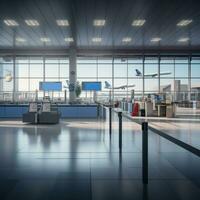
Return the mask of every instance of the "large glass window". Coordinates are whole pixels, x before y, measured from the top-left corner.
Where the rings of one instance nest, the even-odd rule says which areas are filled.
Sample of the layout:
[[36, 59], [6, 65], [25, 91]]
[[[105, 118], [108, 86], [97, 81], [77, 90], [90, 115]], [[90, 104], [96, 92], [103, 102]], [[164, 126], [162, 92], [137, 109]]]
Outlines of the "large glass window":
[[158, 58], [154, 57], [147, 57], [145, 58], [144, 67], [144, 74], [145, 92], [149, 93], [153, 93], [158, 92], [158, 80], [159, 76], [158, 71]]
[[128, 60], [126, 59], [115, 59], [114, 62], [114, 77], [117, 78], [127, 78], [128, 74]]
[[37, 63], [39, 64], [34, 64], [30, 63], [30, 77], [33, 78], [42, 78], [43, 76], [43, 64], [41, 63], [42, 64]]
[[[128, 85], [135, 85], [134, 87], [128, 88], [129, 95], [131, 92], [131, 90], [133, 90], [138, 93], [141, 93], [142, 95], [143, 85], [143, 61], [142, 57], [137, 57], [133, 58], [129, 58], [128, 61]], [[140, 72], [141, 72], [141, 76], [137, 76], [137, 74], [136, 70]]]
[[175, 77], [181, 77], [179, 78], [186, 77], [187, 79], [188, 75], [188, 64], [175, 64]]
[[112, 78], [112, 60], [105, 60], [101, 59], [103, 60], [98, 60], [98, 78]]
[[17, 57], [16, 59], [15, 74], [15, 89], [16, 91], [25, 92], [34, 92], [39, 89], [39, 82], [47, 80], [56, 81], [60, 81], [61, 78], [66, 80], [69, 79], [69, 62], [67, 58], [56, 58], [48, 57], [44, 59], [43, 57]]
[[161, 58], [160, 63], [160, 78], [173, 78], [175, 74], [175, 70], [174, 65], [175, 67], [174, 60], [173, 58], [167, 58], [163, 57], [165, 58]]
[[13, 83], [13, 58], [11, 57], [0, 57], [0, 101], [12, 101]]
[[13, 90], [13, 58], [11, 57], [0, 57], [0, 92], [12, 92]]
[[[37, 82], [38, 78], [43, 77], [43, 68], [42, 59], [37, 58], [33, 57], [34, 58], [26, 57], [18, 57], [16, 58], [15, 73], [15, 91], [26, 92], [34, 91], [39, 87], [33, 87], [36, 85], [31, 83], [33, 83], [33, 81], [30, 81], [30, 79], [35, 78], [35, 80], [34, 82]], [[38, 84], [39, 86], [39, 81]]]
[[[86, 57], [77, 57], [77, 79], [80, 83], [83, 81], [102, 81], [102, 91], [98, 93], [98, 97], [107, 98], [111, 96], [116, 99], [130, 97], [131, 90], [134, 90], [136, 95], [140, 96], [144, 94], [155, 93], [167, 93], [176, 94], [177, 100], [185, 100], [190, 97], [188, 94], [191, 90], [191, 99], [199, 98], [200, 88], [200, 57], [193, 56], [190, 60], [188, 56], [168, 56], [156, 55], [150, 56], [132, 55], [134, 56], [101, 57], [102, 56]], [[20, 97], [26, 97], [25, 93], [35, 93], [36, 90], [39, 90], [39, 81], [61, 81], [63, 86], [67, 86], [67, 80], [69, 80], [69, 59], [61, 56], [17, 56], [14, 63], [14, 57], [0, 57], [0, 92], [5, 94], [6, 98], [12, 96], [13, 91], [20, 95]], [[124, 90], [120, 89], [113, 89], [114, 87], [134, 85], [136, 87], [129, 87]], [[81, 97], [85, 97], [92, 94], [89, 92], [82, 91]], [[58, 97], [64, 97], [64, 92], [58, 93], [60, 92], [54, 94]], [[105, 87], [106, 80], [110, 85], [111, 90]], [[63, 90], [66, 90], [68, 95], [68, 91], [67, 87], [63, 87]], [[40, 93], [43, 94], [42, 90]]]
[[97, 59], [91, 58], [92, 59], [84, 58], [79, 58], [77, 61], [77, 77], [78, 79], [82, 78], [86, 78], [90, 79], [93, 78], [97, 78]]
[[194, 57], [193, 59], [192, 57], [191, 64], [191, 75], [192, 79], [194, 77], [200, 78], [200, 57]]
[[[88, 81], [93, 80], [97, 80], [102, 82], [102, 92], [109, 92], [109, 90], [105, 88], [105, 81], [109, 82], [112, 88], [118, 87], [124, 85], [135, 85], [135, 87], [129, 87], [124, 90], [116, 89], [111, 89], [114, 94], [115, 99], [119, 97], [119, 96], [124, 97], [130, 96], [131, 90], [135, 89], [134, 90], [137, 95], [153, 93], [179, 93], [181, 98], [184, 96], [183, 101], [188, 95], [182, 95], [190, 90], [189, 73], [190, 75], [189, 67], [190, 65], [188, 57], [164, 56], [144, 56], [123, 57], [119, 57], [112, 59], [112, 57], [108, 58], [98, 58], [94, 57], [90, 58], [80, 58], [78, 61], [78, 80], [87, 79]], [[191, 85], [197, 85], [198, 80], [197, 80], [200, 76], [198, 68], [200, 65], [199, 59], [195, 60], [193, 59], [191, 63]], [[90, 71], [89, 75], [87, 72]]]
[[67, 59], [59, 58], [46, 58], [45, 61], [45, 80], [50, 78], [55, 79], [58, 81], [59, 80], [61, 79], [59, 78], [69, 78], [69, 61], [68, 63]]
[[160, 62], [160, 92], [163, 93], [169, 92], [169, 93], [174, 91], [174, 84], [175, 68], [175, 59], [172, 57], [161, 57]]

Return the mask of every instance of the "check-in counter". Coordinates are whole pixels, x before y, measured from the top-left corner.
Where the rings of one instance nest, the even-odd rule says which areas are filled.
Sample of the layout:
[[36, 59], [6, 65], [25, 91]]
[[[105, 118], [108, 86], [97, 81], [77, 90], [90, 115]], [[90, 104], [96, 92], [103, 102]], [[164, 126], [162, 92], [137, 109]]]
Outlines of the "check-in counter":
[[172, 105], [167, 105], [166, 112], [166, 117], [170, 118], [175, 117], [176, 113], [176, 108], [175, 104], [170, 104]]
[[131, 113], [132, 113], [133, 109], [133, 103], [128, 103], [128, 112]]
[[[76, 104], [72, 105], [68, 104], [58, 104], [58, 110], [61, 114], [61, 118], [96, 118], [98, 113], [97, 110], [98, 105], [96, 104], [88, 104], [90, 105], [82, 104]], [[28, 108], [30, 106], [27, 104], [0, 104], [0, 118], [22, 118], [22, 116], [23, 114], [28, 112]]]
[[157, 105], [158, 117], [166, 117], [166, 111], [167, 105], [165, 105], [159, 104], [161, 105]]
[[151, 102], [145, 102], [145, 110], [146, 116], [153, 116], [153, 103]]
[[24, 113], [28, 112], [28, 104], [1, 104], [0, 107], [0, 118], [21, 118]]

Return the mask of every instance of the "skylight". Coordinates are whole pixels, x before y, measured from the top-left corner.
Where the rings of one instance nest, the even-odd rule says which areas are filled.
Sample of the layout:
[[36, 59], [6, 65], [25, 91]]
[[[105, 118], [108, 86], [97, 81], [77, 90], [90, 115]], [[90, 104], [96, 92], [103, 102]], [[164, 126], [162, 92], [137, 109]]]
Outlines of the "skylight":
[[127, 43], [132, 41], [132, 38], [130, 37], [124, 37], [123, 39], [122, 37], [122, 42]]
[[191, 23], [192, 23], [193, 20], [189, 19], [185, 20], [181, 20], [181, 21], [177, 23], [177, 26], [183, 27], [181, 26], [187, 26]]
[[107, 22], [103, 19], [96, 19], [93, 21], [93, 25], [98, 27], [102, 26], [105, 26], [105, 22]]
[[178, 42], [188, 42], [189, 40], [189, 38], [188, 37], [184, 37], [179, 39], [178, 38]]
[[28, 19], [30, 20], [25, 20], [25, 23], [29, 26], [39, 26], [40, 25], [38, 21], [33, 19]]
[[145, 24], [146, 20], [144, 19], [136, 19], [138, 20], [133, 20], [132, 25], [133, 26], [139, 26], [137, 27], [142, 26]]
[[151, 41], [152, 42], [160, 42], [162, 39], [159, 37], [154, 37], [156, 38], [152, 38]]
[[96, 42], [97, 43], [102, 41], [102, 38], [98, 37], [94, 37], [93, 39], [92, 37], [92, 42]]
[[66, 42], [73, 42], [74, 41], [72, 37], [68, 37], [64, 39]]
[[8, 26], [19, 26], [19, 24], [14, 20], [10, 19], [6, 19], [5, 21], [4, 19], [4, 23]]
[[43, 37], [39, 39], [43, 42], [50, 42], [50, 38], [47, 37]]
[[60, 26], [69, 26], [69, 21], [66, 19], [59, 19], [57, 20], [56, 21], [57, 25]]
[[17, 37], [16, 40], [18, 42], [22, 43], [26, 42], [26, 39], [25, 39], [21, 37]]

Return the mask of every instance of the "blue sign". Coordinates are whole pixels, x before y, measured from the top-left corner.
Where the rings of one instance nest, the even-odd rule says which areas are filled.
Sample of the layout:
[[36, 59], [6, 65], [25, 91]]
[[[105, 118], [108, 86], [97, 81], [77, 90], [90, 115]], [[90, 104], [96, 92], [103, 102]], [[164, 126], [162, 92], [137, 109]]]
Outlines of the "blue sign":
[[62, 82], [40, 82], [39, 85], [39, 89], [45, 91], [61, 91], [62, 89]]
[[89, 91], [101, 91], [101, 82], [82, 82], [82, 90]]

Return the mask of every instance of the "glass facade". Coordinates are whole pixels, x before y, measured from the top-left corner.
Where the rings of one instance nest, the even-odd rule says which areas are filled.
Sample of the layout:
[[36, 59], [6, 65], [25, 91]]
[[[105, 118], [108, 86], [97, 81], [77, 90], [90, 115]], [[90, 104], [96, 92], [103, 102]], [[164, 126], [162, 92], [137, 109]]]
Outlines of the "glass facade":
[[[119, 99], [124, 98], [130, 98], [132, 90], [134, 90], [135, 97], [139, 98], [145, 95], [156, 93], [165, 93], [172, 95], [174, 99], [178, 101], [191, 100], [200, 100], [200, 57], [194, 56], [139, 56], [125, 57], [120, 56], [116, 57], [77, 57], [77, 81], [102, 81], [102, 91], [97, 93], [97, 98], [106, 100], [109, 98]], [[39, 81], [61, 81], [62, 85], [66, 87], [66, 80], [69, 80], [69, 59], [66, 57], [58, 57], [43, 56], [39, 57], [31, 56], [18, 56], [14, 57], [0, 57], [0, 97], [1, 101], [13, 101], [34, 100], [37, 90], [39, 99], [43, 97], [44, 93], [39, 90]], [[111, 85], [111, 88], [118, 87], [124, 85], [136, 85], [133, 87], [123, 89], [109, 89], [105, 88], [105, 80]], [[55, 99], [60, 97], [61, 101], [64, 97], [64, 91], [67, 90], [63, 87], [63, 91], [51, 94]], [[83, 98], [92, 98], [93, 93], [82, 91], [81, 96]], [[140, 75], [138, 75], [136, 71], [140, 71]]]
[[[0, 58], [0, 78], [1, 76], [0, 88], [1, 100], [6, 101], [30, 101], [34, 100], [36, 96], [37, 91], [38, 98], [42, 98], [44, 95], [43, 91], [39, 91], [39, 82], [44, 81], [61, 81], [64, 86], [69, 78], [69, 62], [68, 58], [58, 57], [17, 57], [15, 58], [6, 59], [4, 58]], [[64, 96], [63, 92], [58, 92], [60, 93], [48, 94], [53, 96], [58, 99], [59, 97], [63, 98]], [[11, 80], [7, 80], [8, 75], [11, 75]]]
[[[155, 93], [166, 94], [166, 93], [171, 95], [174, 101], [196, 100], [200, 100], [199, 96], [200, 90], [200, 57], [178, 56], [133, 56], [135, 57], [100, 58], [102, 57], [82, 58], [78, 58], [77, 71], [77, 78], [80, 82], [84, 80], [91, 81], [102, 81], [102, 92], [97, 93], [99, 98], [110, 98], [108, 89], [105, 88], [105, 81], [108, 81], [112, 87], [116, 87], [124, 85], [135, 85], [135, 88], [126, 88], [125, 90], [115, 89], [112, 90], [112, 98], [117, 99], [126, 98], [130, 98], [131, 94], [131, 90], [134, 90], [135, 96], [139, 98], [145, 95]], [[139, 70], [141, 72], [141, 76], [136, 76], [136, 70]], [[89, 94], [82, 93], [82, 97]]]

